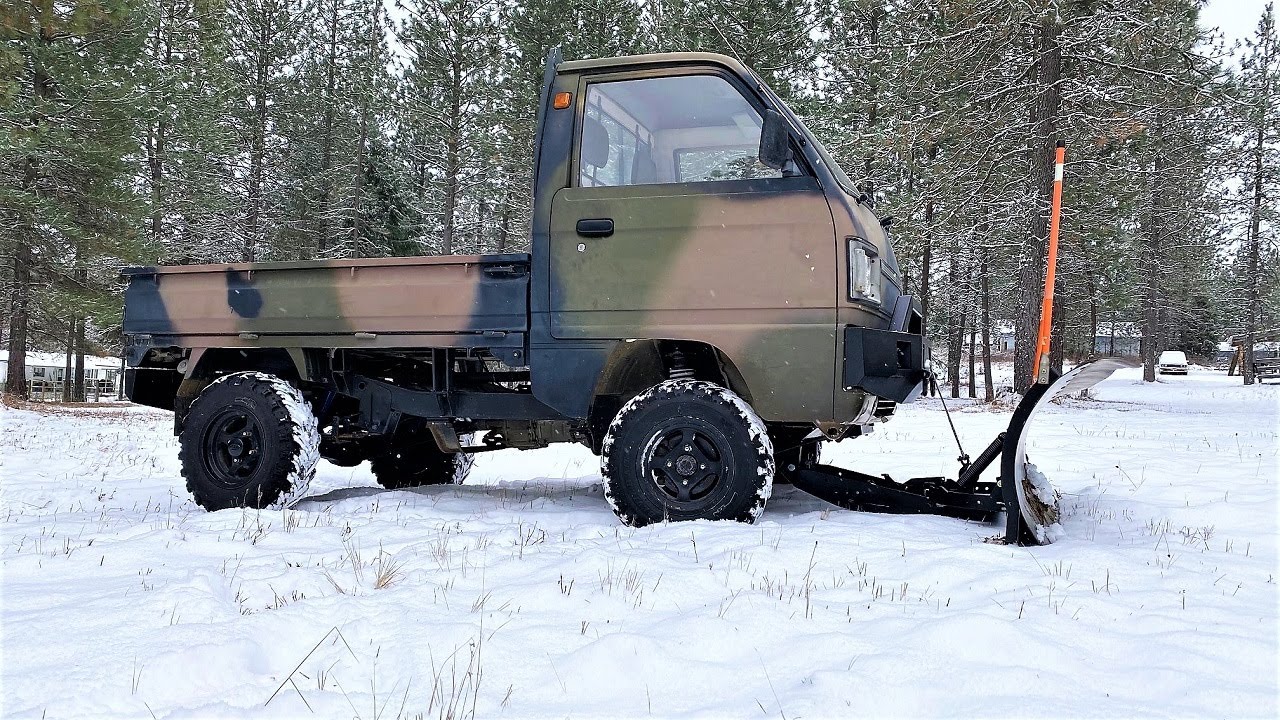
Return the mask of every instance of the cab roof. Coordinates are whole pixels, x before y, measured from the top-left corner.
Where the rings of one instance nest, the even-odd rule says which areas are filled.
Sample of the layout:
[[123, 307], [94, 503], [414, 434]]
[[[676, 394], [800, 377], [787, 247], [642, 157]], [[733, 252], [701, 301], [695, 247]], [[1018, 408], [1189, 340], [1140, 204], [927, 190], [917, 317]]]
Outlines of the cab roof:
[[674, 52], [565, 61], [558, 64], [557, 73], [569, 73], [605, 69], [702, 63], [724, 66], [743, 77], [750, 77], [753, 73], [744, 65], [736, 59], [722, 54], [703, 52]]

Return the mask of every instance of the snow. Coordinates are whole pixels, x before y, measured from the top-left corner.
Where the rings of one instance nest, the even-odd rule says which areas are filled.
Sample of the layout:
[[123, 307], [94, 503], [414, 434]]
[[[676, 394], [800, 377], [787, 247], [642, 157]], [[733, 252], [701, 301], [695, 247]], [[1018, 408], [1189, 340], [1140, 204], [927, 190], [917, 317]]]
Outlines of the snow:
[[[1280, 385], [1246, 387], [1224, 373], [1192, 369], [1191, 374], [1144, 385], [1138, 369], [1122, 370], [1083, 400], [1068, 400], [1037, 415], [1028, 453], [1061, 492], [1065, 537], [1050, 547], [1024, 548], [983, 543], [1000, 529], [941, 517], [876, 515], [838, 510], [781, 485], [756, 525], [700, 522], [629, 528], [619, 524], [602, 497], [597, 459], [578, 446], [482, 455], [465, 485], [392, 492], [378, 488], [365, 467], [344, 470], [323, 462], [307, 496], [292, 509], [204, 513], [189, 500], [180, 481], [170, 415], [138, 407], [9, 410], [0, 419], [3, 714], [7, 717], [437, 717], [442, 701], [484, 718], [695, 717], [1274, 717], [1277, 711], [1277, 421]], [[826, 449], [823, 460], [898, 477], [953, 473], [956, 451], [937, 401], [907, 406], [874, 434]], [[1010, 411], [950, 401], [966, 450], [974, 454], [1007, 422]]]
[[246, 372], [227, 375], [217, 379], [210, 386], [238, 376], [253, 377], [268, 383], [285, 408], [291, 421], [293, 440], [297, 450], [293, 460], [293, 469], [289, 476], [290, 489], [273, 504], [273, 509], [282, 509], [291, 507], [306, 496], [320, 459], [319, 447], [320, 437], [317, 418], [299, 390], [277, 376], [256, 372]]
[[[1027, 484], [1033, 495], [1044, 508], [1041, 512], [1051, 520], [1056, 519], [1060, 511], [1060, 497], [1051, 480], [1039, 470], [1035, 463], [1027, 463], [1024, 468]], [[1048, 544], [1060, 541], [1066, 534], [1064, 529], [1059, 522], [1050, 522], [1047, 526], [1036, 523], [1031, 524], [1031, 529], [1039, 543]]]
[[1026, 474], [1034, 494], [1040, 501], [1046, 505], [1053, 505], [1058, 499], [1057, 494], [1051, 482], [1034, 464], [1028, 463], [1026, 467]]

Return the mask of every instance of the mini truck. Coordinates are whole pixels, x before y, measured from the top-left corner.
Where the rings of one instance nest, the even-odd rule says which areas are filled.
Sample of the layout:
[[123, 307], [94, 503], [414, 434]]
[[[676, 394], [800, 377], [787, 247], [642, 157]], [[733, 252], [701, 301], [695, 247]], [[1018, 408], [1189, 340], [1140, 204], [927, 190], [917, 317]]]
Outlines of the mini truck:
[[[126, 392], [131, 401], [174, 411], [184, 480], [197, 503], [209, 510], [280, 505], [301, 497], [320, 457], [345, 467], [368, 460], [379, 484], [393, 489], [462, 481], [476, 452], [576, 442], [600, 455], [606, 498], [622, 521], [632, 525], [692, 519], [752, 521], [762, 512], [776, 478], [848, 508], [894, 512], [937, 512], [986, 520], [1021, 501], [1023, 512], [1010, 512], [1009, 540], [1032, 539], [1053, 521], [1021, 470], [1023, 428], [1012, 428], [954, 479], [919, 478], [903, 483], [818, 464], [819, 443], [864, 435], [922, 393], [928, 379], [920, 303], [907, 294], [883, 223], [821, 144], [760, 77], [733, 58], [708, 53], [676, 53], [564, 62], [555, 49], [548, 55], [538, 111], [530, 253], [127, 268], [125, 300]], [[1003, 455], [1011, 483], [980, 481], [981, 471]]]

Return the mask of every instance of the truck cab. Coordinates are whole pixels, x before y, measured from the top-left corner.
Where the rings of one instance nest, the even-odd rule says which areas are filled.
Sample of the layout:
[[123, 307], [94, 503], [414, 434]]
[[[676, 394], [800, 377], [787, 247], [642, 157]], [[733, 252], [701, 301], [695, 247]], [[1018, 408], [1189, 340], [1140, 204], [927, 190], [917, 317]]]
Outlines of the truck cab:
[[[790, 109], [750, 70], [730, 57], [704, 53], [680, 53], [554, 63], [539, 137], [534, 208], [531, 355], [537, 380], [540, 350], [556, 358], [627, 339], [695, 343], [732, 369], [736, 386], [770, 422], [864, 426], [919, 391], [922, 368], [911, 363], [923, 355], [918, 304], [901, 294], [901, 274], [884, 230], [868, 203]], [[774, 138], [773, 158], [761, 157], [762, 139]], [[557, 405], [556, 386], [536, 388]]]
[[[535, 151], [532, 235], [529, 254], [368, 259], [128, 269], [124, 331], [128, 339], [126, 391], [134, 401], [174, 410], [189, 489], [208, 508], [279, 503], [305, 485], [307, 444], [339, 465], [371, 460], [379, 481], [390, 488], [458, 481], [474, 452], [580, 441], [601, 455], [607, 494], [620, 517], [633, 524], [684, 518], [755, 519], [775, 477], [816, 461], [818, 442], [860, 435], [922, 392], [927, 354], [918, 302], [903, 293], [901, 275], [884, 227], [819, 141], [756, 74], [732, 58], [709, 53], [675, 53], [565, 62], [552, 50], [544, 74]], [[232, 418], [218, 410], [247, 396]], [[277, 420], [294, 429], [271, 440]], [[286, 461], [246, 463], [273, 453]]]

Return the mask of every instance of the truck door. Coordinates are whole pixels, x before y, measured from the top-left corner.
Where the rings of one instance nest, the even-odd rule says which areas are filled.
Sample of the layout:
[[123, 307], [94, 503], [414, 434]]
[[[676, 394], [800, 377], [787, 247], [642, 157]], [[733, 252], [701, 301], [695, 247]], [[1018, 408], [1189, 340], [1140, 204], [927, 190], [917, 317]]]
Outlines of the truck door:
[[579, 87], [571, 185], [555, 194], [551, 211], [549, 301], [551, 333], [559, 339], [685, 339], [711, 343], [727, 355], [743, 375], [758, 413], [770, 420], [811, 420], [831, 418], [835, 367], [835, 309], [838, 269], [831, 211], [815, 178], [804, 168], [787, 176], [758, 162], [762, 104], [734, 75], [711, 68], [668, 69], [584, 77]]

